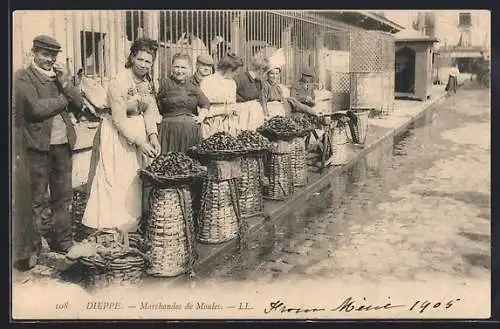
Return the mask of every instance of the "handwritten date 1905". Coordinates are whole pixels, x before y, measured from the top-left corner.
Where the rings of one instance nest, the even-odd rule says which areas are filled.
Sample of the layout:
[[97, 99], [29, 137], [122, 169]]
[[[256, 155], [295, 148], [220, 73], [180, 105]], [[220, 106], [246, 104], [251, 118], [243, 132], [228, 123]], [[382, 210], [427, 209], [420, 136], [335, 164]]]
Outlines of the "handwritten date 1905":
[[[339, 305], [334, 308], [330, 308], [329, 311], [343, 313], [359, 312], [382, 311], [397, 308], [405, 308], [410, 312], [417, 312], [421, 314], [432, 309], [449, 309], [453, 307], [456, 302], [461, 300], [458, 298], [443, 302], [437, 301], [432, 302], [425, 300], [423, 301], [419, 300], [406, 304], [394, 304], [390, 302], [390, 296], [385, 303], [379, 304], [375, 304], [367, 303], [366, 297], [359, 301], [352, 297], [348, 297]], [[298, 307], [290, 307], [280, 300], [277, 300], [270, 303], [268, 307], [263, 310], [267, 314], [272, 312], [285, 313], [315, 313], [328, 311], [328, 308], [318, 306], [306, 308]]]
[[424, 301], [417, 300], [409, 307], [409, 311], [418, 311], [419, 313], [423, 313], [428, 309], [449, 309], [454, 306], [454, 303], [459, 302], [461, 298], [456, 298], [458, 299], [453, 299], [446, 302], [431, 302], [426, 300]]

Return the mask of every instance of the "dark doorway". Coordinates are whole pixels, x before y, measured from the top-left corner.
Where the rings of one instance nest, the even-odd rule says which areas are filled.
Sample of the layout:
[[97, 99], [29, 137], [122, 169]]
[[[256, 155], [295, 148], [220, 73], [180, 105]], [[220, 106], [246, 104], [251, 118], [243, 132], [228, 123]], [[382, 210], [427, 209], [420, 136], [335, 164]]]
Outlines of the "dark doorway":
[[395, 65], [395, 92], [404, 93], [415, 93], [415, 52], [409, 48], [405, 47], [397, 51], [396, 50]]

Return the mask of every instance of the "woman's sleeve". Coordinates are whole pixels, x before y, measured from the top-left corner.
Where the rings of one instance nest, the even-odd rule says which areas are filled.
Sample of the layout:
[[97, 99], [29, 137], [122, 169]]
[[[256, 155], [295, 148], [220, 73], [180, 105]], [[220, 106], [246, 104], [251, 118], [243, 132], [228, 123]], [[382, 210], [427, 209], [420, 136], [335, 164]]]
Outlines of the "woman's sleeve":
[[260, 96], [260, 100], [259, 100], [264, 112], [265, 116], [267, 116], [269, 115], [267, 107], [267, 104], [269, 92], [269, 86], [267, 82], [263, 82]]
[[157, 98], [158, 98], [159, 105], [161, 108], [162, 113], [164, 113], [168, 111], [167, 105], [168, 103], [168, 83], [166, 79], [161, 79], [160, 84]]
[[290, 97], [297, 98], [298, 98], [299, 94], [299, 90], [298, 92], [299, 87], [297, 83], [293, 83], [295, 84], [292, 84], [290, 91]]
[[198, 107], [201, 108], [209, 109], [210, 105], [210, 101], [208, 97], [206, 96], [205, 91], [206, 91], [208, 86], [207, 83], [202, 80], [200, 84], [200, 87], [196, 87], [197, 103]]
[[147, 109], [144, 114], [145, 125], [146, 131], [148, 137], [152, 134], [158, 134], [157, 124], [161, 123], [162, 118], [161, 113], [160, 115], [156, 100], [154, 95], [150, 95], [148, 100], [149, 104], [149, 105]]
[[263, 82], [262, 85], [261, 93], [260, 97], [262, 105], [263, 104], [267, 104], [268, 100], [269, 100], [270, 90], [271, 85], [267, 82]]
[[284, 99], [292, 97], [291, 96], [290, 90], [285, 86], [283, 85], [280, 85], [282, 93], [282, 95]]
[[120, 81], [115, 80], [109, 85], [107, 93], [108, 103], [111, 109], [112, 116], [112, 120], [114, 124], [117, 129], [127, 140], [129, 142], [133, 144], [137, 144], [141, 139], [141, 135], [137, 132], [135, 128], [130, 127], [127, 122], [127, 104], [126, 97], [127, 93], [126, 88], [123, 88], [124, 84], [120, 83]]

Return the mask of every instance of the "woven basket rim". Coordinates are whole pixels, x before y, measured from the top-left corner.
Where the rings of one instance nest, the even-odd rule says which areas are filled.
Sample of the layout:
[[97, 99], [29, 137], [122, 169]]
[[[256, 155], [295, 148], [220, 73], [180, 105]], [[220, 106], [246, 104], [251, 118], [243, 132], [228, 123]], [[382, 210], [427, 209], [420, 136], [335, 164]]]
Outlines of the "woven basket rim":
[[192, 146], [189, 150], [195, 154], [199, 156], [207, 157], [228, 156], [239, 156], [249, 151], [247, 149], [227, 150], [204, 150], [196, 146]]
[[281, 132], [279, 133], [273, 130], [266, 128], [265, 128], [260, 127], [256, 130], [271, 141], [281, 140], [288, 141], [293, 139], [297, 137], [303, 137], [305, 136], [314, 130], [314, 128], [306, 129], [296, 132]]
[[244, 155], [246, 156], [254, 154], [257, 154], [264, 153], [270, 150], [271, 149], [271, 145], [270, 145], [266, 147], [256, 148], [249, 148], [247, 149], [247, 153]]
[[206, 177], [207, 173], [205, 170], [197, 174], [187, 175], [165, 176], [161, 176], [148, 170], [144, 168], [140, 168], [138, 172], [141, 179], [146, 180], [152, 183], [157, 185], [176, 184], [185, 184], [193, 182], [204, 177]]

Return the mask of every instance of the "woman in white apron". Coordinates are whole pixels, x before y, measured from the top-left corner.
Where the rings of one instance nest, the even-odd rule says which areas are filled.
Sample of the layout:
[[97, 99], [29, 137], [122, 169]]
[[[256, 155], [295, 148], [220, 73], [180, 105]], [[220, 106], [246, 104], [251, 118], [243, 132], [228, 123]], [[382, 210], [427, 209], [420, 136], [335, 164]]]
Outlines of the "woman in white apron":
[[118, 74], [108, 87], [107, 97], [110, 113], [104, 114], [95, 138], [90, 172], [88, 181], [89, 187], [89, 197], [82, 222], [85, 226], [96, 229], [115, 228], [125, 232], [132, 232], [137, 230], [142, 211], [142, 183], [138, 175], [138, 169], [147, 165], [160, 151], [160, 144], [158, 138], [157, 125], [161, 120], [158, 110], [153, 87], [148, 77], [156, 55], [157, 43], [149, 39], [138, 39], [132, 45], [126, 65], [126, 70]]
[[237, 74], [238, 70], [243, 64], [243, 60], [234, 54], [227, 54], [218, 63], [216, 72], [212, 75], [207, 77], [201, 81], [200, 88], [210, 102], [210, 110], [201, 110], [198, 116], [198, 120], [201, 124], [201, 129], [203, 138], [207, 138], [217, 132], [224, 131], [236, 136], [239, 130], [239, 126], [238, 113], [236, 107], [236, 84], [233, 78]]

